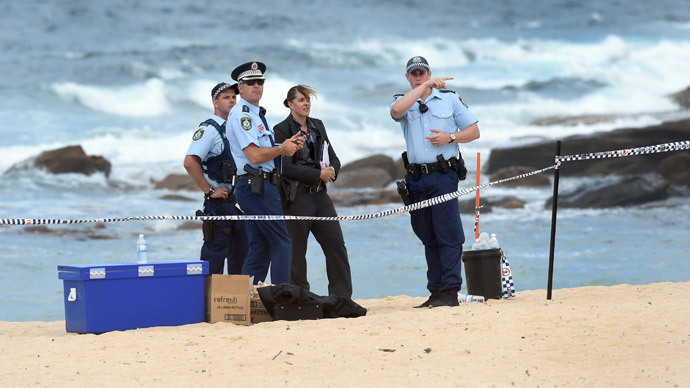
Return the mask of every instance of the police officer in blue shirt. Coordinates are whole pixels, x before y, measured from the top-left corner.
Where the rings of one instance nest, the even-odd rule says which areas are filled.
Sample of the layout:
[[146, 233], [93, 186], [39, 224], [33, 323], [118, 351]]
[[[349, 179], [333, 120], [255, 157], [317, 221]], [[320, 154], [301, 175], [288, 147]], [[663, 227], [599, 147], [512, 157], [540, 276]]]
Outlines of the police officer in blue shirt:
[[[445, 89], [445, 81], [454, 79], [450, 77], [431, 78], [431, 71], [425, 58], [416, 55], [407, 62], [406, 76], [412, 90], [403, 95], [396, 95], [390, 109], [391, 117], [401, 125], [406, 142], [408, 163], [406, 167], [409, 192], [414, 202], [457, 191], [459, 175], [465, 172], [464, 165], [458, 157], [458, 143], [468, 143], [479, 138], [478, 121], [459, 96], [452, 91]], [[424, 246], [427, 265], [427, 288], [431, 294], [427, 301], [416, 307], [458, 306], [457, 294], [462, 284], [461, 268], [462, 245], [465, 240], [457, 201], [452, 200], [412, 212], [411, 221], [413, 230]]]
[[[279, 144], [275, 143], [275, 134], [266, 121], [264, 108], [259, 106], [264, 88], [266, 66], [260, 62], [249, 62], [236, 67], [230, 76], [239, 83], [240, 99], [228, 117], [228, 135], [233, 156], [237, 164], [238, 172], [238, 181], [235, 192], [236, 198], [245, 213], [251, 215], [283, 215], [278, 187], [280, 170], [279, 165], [281, 156], [291, 156], [304, 145], [304, 138], [298, 134]], [[270, 266], [271, 282], [277, 284], [290, 283], [291, 241], [284, 221], [270, 220], [272, 221], [247, 221], [246, 225], [249, 243], [249, 251], [242, 270], [242, 274], [253, 275], [255, 283], [265, 280]]]
[[[236, 175], [236, 169], [226, 134], [226, 120], [231, 109], [235, 104], [239, 85], [220, 82], [211, 91], [214, 114], [207, 120], [201, 123], [194, 135], [184, 161], [184, 166], [192, 180], [205, 194], [203, 215], [240, 215], [233, 193], [233, 185]], [[228, 261], [228, 274], [240, 274], [247, 252], [247, 238], [244, 223], [236, 221], [203, 221], [204, 243], [201, 250], [201, 260], [208, 261], [210, 274], [223, 274], [226, 257]]]

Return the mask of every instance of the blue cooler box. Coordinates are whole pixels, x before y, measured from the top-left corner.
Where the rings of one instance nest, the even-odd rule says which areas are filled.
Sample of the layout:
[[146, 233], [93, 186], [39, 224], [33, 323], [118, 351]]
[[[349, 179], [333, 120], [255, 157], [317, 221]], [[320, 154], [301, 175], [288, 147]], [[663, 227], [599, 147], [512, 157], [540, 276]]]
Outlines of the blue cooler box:
[[192, 262], [160, 262], [144, 264], [86, 265], [58, 265], [59, 279], [63, 279], [66, 331], [80, 333], [101, 333], [116, 330], [124, 330], [157, 326], [172, 326], [202, 322], [205, 322], [205, 288], [204, 275], [208, 275], [208, 261], [196, 261]]

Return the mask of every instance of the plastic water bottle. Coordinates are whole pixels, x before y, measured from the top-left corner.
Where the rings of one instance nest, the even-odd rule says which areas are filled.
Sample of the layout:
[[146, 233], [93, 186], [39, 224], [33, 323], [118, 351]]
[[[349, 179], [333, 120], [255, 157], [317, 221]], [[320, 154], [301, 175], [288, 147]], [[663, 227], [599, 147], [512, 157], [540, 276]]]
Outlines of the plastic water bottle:
[[490, 249], [489, 241], [486, 239], [480, 239], [479, 245], [479, 249], [481, 250], [485, 250]]
[[467, 302], [478, 302], [482, 303], [485, 302], [485, 298], [483, 296], [479, 295], [458, 294], [458, 300], [460, 303]]
[[480, 242], [479, 238], [476, 238], [474, 242], [471, 247], [471, 250], [479, 250], [480, 248]]
[[497, 249], [499, 248], [499, 244], [497, 239], [496, 234], [491, 234], [491, 238], [489, 240], [489, 245], [491, 249]]
[[137, 263], [140, 264], [146, 264], [147, 262], [147, 243], [145, 239], [143, 234], [139, 234], [139, 236], [137, 242]]

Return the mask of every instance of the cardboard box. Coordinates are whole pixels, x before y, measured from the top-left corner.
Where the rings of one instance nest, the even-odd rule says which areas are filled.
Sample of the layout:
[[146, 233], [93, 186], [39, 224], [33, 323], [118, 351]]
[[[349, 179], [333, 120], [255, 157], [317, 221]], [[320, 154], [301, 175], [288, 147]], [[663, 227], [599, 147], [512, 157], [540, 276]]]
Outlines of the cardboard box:
[[204, 322], [204, 275], [208, 275], [208, 262], [201, 261], [191, 262], [159, 262], [143, 264], [75, 265], [58, 265], [58, 277], [63, 280], [66, 331], [80, 333], [101, 333], [117, 330], [124, 330], [157, 326], [172, 326]]
[[223, 322], [229, 322], [242, 325], [248, 325], [251, 323], [250, 316], [250, 294], [252, 286], [252, 279], [247, 275], [218, 275], [214, 274], [206, 278], [206, 321], [210, 323]]
[[253, 295], [250, 300], [251, 314], [250, 312], [251, 323], [253, 324], [262, 322], [273, 321], [273, 319], [265, 307], [261, 300], [258, 294], [255, 298]]

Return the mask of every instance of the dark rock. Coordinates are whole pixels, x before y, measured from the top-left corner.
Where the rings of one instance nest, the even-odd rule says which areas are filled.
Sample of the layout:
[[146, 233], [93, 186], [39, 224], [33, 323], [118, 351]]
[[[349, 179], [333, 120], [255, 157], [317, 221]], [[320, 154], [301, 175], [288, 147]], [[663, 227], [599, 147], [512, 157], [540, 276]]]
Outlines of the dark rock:
[[[623, 129], [590, 135], [581, 135], [568, 137], [562, 140], [561, 154], [566, 155], [598, 152], [627, 149], [660, 144], [690, 139], [690, 120], [681, 120], [644, 128]], [[565, 162], [561, 164], [561, 175], [621, 174], [653, 172], [662, 160], [669, 156], [665, 152], [625, 157]], [[516, 147], [493, 149], [485, 169], [486, 173], [492, 174], [503, 168], [515, 166], [523, 166], [538, 169], [554, 165], [555, 141]]]
[[508, 196], [492, 200], [492, 204], [498, 207], [511, 209], [524, 208], [526, 203], [526, 202], [514, 196]]
[[[541, 173], [522, 178], [508, 181], [501, 184], [507, 187], [528, 186], [551, 186], [551, 181], [546, 174]], [[515, 166], [503, 168], [491, 175], [490, 180], [492, 182], [516, 176], [534, 171], [534, 168], [522, 166]]]
[[111, 171], [111, 164], [108, 160], [101, 156], [88, 156], [80, 145], [74, 145], [43, 152], [37, 156], [18, 163], [9, 168], [5, 173], [33, 168], [37, 168], [44, 169], [54, 174], [69, 173], [79, 173], [89, 175], [98, 172], [102, 172], [107, 178]]
[[690, 187], [690, 154], [687, 152], [677, 152], [666, 158], [660, 163], [658, 165], [655, 172], [661, 175], [669, 182], [676, 185], [682, 185]]
[[365, 170], [377, 168], [384, 170], [391, 176], [388, 182], [398, 178], [399, 175], [397, 166], [393, 159], [388, 156], [381, 154], [377, 154], [361, 159], [357, 160], [342, 167], [339, 173], [349, 172], [354, 170], [365, 169]]
[[[619, 206], [628, 206], [666, 199], [668, 194], [669, 183], [665, 182], [657, 173], [633, 176], [623, 177], [613, 182], [609, 181], [583, 185], [567, 193], [559, 194], [558, 199], [558, 207], [573, 208], [605, 208]], [[545, 204], [545, 209], [551, 209], [552, 197]]]
[[[471, 214], [474, 219], [476, 203], [476, 198], [471, 198], [473, 199], [461, 200], [458, 201], [459, 209], [461, 214]], [[480, 198], [480, 213], [487, 213], [492, 212], [492, 203], [484, 198]]]
[[669, 95], [670, 98], [682, 107], [685, 108], [690, 108], [690, 87], [678, 92]]
[[362, 168], [347, 170], [345, 171], [341, 170], [337, 180], [333, 182], [333, 186], [339, 188], [365, 188], [369, 187], [374, 188], [381, 188], [386, 186], [393, 180], [388, 170], [376, 167], [372, 167], [370, 168]]
[[154, 181], [155, 189], [167, 189], [176, 191], [179, 190], [185, 190], [190, 191], [199, 190], [198, 188], [187, 174], [171, 174], [167, 176], [161, 181]]
[[48, 234], [58, 236], [68, 236], [82, 241], [89, 240], [107, 240], [116, 239], [119, 237], [106, 233], [99, 233], [94, 230], [97, 229], [105, 229], [105, 224], [96, 224], [92, 226], [87, 226], [85, 225], [81, 228], [67, 228], [60, 226], [53, 228], [43, 225], [38, 225], [28, 226], [24, 228], [25, 232], [33, 233]]
[[377, 204], [398, 203], [402, 206], [402, 202], [396, 190], [360, 190], [340, 189], [333, 190], [329, 189], [329, 195], [336, 206], [351, 206]]
[[585, 125], [590, 125], [605, 122], [610, 122], [620, 118], [620, 115], [612, 115], [586, 115], [562, 117], [560, 116], [550, 116], [534, 120], [529, 124], [539, 126], [550, 126], [555, 125], [572, 126], [584, 124]]
[[197, 221], [186, 221], [177, 227], [177, 230], [197, 230], [201, 229], [202, 223], [203, 222]]
[[397, 174], [395, 178], [393, 179], [397, 180], [404, 179], [407, 173], [404, 167], [404, 163], [402, 159], [403, 158], [398, 158], [395, 162], [397, 170]]

